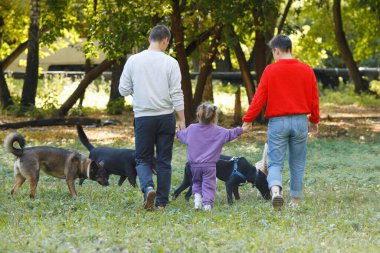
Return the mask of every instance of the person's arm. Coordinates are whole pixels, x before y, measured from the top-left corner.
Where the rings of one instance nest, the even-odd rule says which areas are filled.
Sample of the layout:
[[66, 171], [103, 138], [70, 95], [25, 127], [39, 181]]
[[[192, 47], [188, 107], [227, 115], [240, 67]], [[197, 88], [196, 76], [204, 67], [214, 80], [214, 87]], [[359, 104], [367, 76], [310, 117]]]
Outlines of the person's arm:
[[243, 134], [243, 128], [241, 127], [237, 127], [233, 129], [224, 129], [225, 131], [225, 142], [228, 142], [233, 140], [237, 138], [242, 134]]
[[178, 120], [178, 128], [181, 130], [185, 130], [186, 128], [186, 124], [185, 119], [184, 110], [180, 110], [182, 111], [176, 111], [177, 116]]
[[185, 144], [187, 144], [187, 130], [181, 130], [176, 132], [176, 136], [179, 140], [181, 142]]
[[133, 92], [133, 88], [131, 72], [132, 65], [131, 62], [131, 58], [129, 58], [126, 63], [124, 67], [123, 71], [120, 78], [119, 85], [119, 93], [123, 96], [127, 96], [132, 94]]
[[[318, 124], [320, 119], [319, 108], [319, 102], [318, 87], [317, 82], [313, 71], [310, 67], [311, 74], [311, 78], [312, 86], [311, 84], [312, 90], [312, 98], [311, 111], [311, 115], [309, 116], [309, 120], [311, 123], [312, 124], [316, 125]], [[315, 127], [311, 127], [311, 130], [318, 131], [318, 127], [317, 126]]]
[[257, 90], [247, 111], [242, 120], [245, 122], [249, 123], [253, 121], [259, 114], [262, 110], [267, 100], [268, 96], [268, 76], [267, 78], [268, 72], [268, 66], [264, 71], [262, 76]]
[[171, 68], [169, 72], [169, 92], [173, 105], [173, 106], [176, 111], [177, 117], [179, 121], [179, 129], [182, 130], [186, 128], [185, 122], [184, 107], [184, 98], [183, 93], [181, 87], [181, 74], [178, 62], [174, 60], [171, 65]]

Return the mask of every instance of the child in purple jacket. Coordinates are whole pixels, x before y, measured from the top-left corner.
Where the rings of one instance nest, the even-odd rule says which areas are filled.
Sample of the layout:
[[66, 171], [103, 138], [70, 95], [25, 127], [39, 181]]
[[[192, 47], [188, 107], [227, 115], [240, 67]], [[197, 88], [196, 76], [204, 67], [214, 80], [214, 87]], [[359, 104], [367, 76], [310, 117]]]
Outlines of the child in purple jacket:
[[177, 138], [183, 143], [188, 145], [188, 160], [190, 164], [193, 178], [192, 192], [194, 195], [194, 204], [195, 209], [200, 209], [203, 203], [203, 209], [208, 211], [212, 209], [216, 193], [216, 163], [219, 159], [224, 143], [228, 142], [238, 137], [244, 132], [249, 130], [251, 126], [243, 127], [245, 128], [239, 127], [229, 130], [219, 126], [217, 126], [217, 107], [209, 103], [202, 103], [197, 109], [197, 116], [199, 123], [192, 124], [185, 130], [178, 131], [176, 134]]

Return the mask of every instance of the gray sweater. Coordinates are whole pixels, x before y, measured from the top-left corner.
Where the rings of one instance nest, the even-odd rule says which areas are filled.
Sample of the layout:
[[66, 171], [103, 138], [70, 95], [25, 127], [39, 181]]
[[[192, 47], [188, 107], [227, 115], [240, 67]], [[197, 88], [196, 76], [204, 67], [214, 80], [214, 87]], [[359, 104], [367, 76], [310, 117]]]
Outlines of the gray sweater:
[[184, 109], [183, 93], [181, 89], [181, 72], [177, 61], [170, 56], [162, 52], [150, 50], [145, 50], [129, 57], [124, 67], [120, 80], [119, 87], [119, 91], [122, 96], [133, 95], [133, 108], [135, 117], [154, 116], [173, 113], [173, 106], [176, 111], [180, 111]]

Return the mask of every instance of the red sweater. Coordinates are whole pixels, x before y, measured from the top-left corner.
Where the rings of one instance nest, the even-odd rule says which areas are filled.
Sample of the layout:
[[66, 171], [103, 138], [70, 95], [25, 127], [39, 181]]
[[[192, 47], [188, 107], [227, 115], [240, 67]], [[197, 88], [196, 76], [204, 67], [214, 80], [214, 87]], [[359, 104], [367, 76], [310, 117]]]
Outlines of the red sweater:
[[242, 120], [245, 122], [252, 122], [258, 115], [267, 101], [267, 105], [265, 115], [266, 118], [281, 116], [301, 114], [311, 114], [308, 120], [316, 125], [319, 121], [320, 117], [319, 112], [319, 105], [318, 90], [315, 76], [313, 71], [309, 66], [294, 59], [280, 59], [275, 63], [268, 65], [264, 71], [257, 90], [251, 104]]

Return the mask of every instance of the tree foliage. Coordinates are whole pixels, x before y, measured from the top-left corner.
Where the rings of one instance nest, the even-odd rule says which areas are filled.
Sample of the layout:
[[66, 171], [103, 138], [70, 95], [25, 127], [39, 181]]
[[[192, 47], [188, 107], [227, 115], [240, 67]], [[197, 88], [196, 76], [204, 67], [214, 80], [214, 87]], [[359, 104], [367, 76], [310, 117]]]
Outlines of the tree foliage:
[[[314, 67], [343, 67], [341, 59], [337, 58], [339, 54], [333, 31], [332, 1], [328, 0], [312, 0], [310, 1], [296, 1], [293, 5], [289, 19], [285, 27], [285, 33], [291, 34], [294, 44], [294, 55]], [[370, 1], [356, 0], [346, 0], [342, 2], [342, 15], [344, 30], [355, 61], [361, 66], [371, 66], [375, 67], [379, 65], [378, 57], [380, 52], [379, 34], [380, 24], [379, 10], [380, 2], [375, 0]]]
[[29, 19], [28, 14], [28, 1], [14, 0], [2, 0], [0, 3], [0, 61], [7, 57], [18, 45], [27, 40], [28, 26]]
[[[126, 58], [127, 54], [138, 52], [148, 46], [147, 36], [151, 27], [160, 22], [173, 28], [173, 21], [181, 23], [176, 31], [172, 30], [173, 36], [181, 41], [173, 40], [168, 52], [181, 62], [181, 68], [186, 72], [202, 69], [202, 64], [208, 64], [208, 68], [202, 70], [208, 72], [213, 68], [215, 59], [226, 58], [225, 52], [231, 53], [230, 57], [234, 70], [241, 69], [246, 83], [251, 79], [249, 71], [254, 69], [259, 77], [271, 58], [271, 53], [266, 44], [280, 30], [292, 38], [294, 56], [314, 67], [343, 67], [344, 63], [341, 59], [333, 31], [332, 0], [168, 0], [160, 1], [126, 0], [40, 0], [41, 11], [39, 45], [45, 45], [56, 50], [65, 44], [57, 45], [57, 38], [87, 38], [82, 49], [87, 58], [96, 57], [99, 50], [105, 52], [107, 60], [117, 63]], [[358, 66], [378, 67], [380, 63], [380, 43], [378, 34], [380, 33], [380, 2], [376, 0], [341, 0], [343, 26], [349, 47]], [[28, 40], [29, 14], [29, 1], [17, 0], [1, 0], [0, 5], [0, 62], [10, 55], [19, 45]], [[188, 80], [183, 83], [187, 104], [194, 102], [190, 76], [183, 73], [183, 78]], [[179, 19], [173, 19], [174, 2], [178, 5]], [[198, 89], [202, 90], [204, 77], [202, 76]], [[247, 92], [248, 99], [254, 95]], [[215, 39], [218, 30], [219, 38]], [[177, 37], [179, 30], [182, 35]], [[245, 84], [248, 89], [251, 84]], [[182, 48], [180, 52], [178, 42]]]

